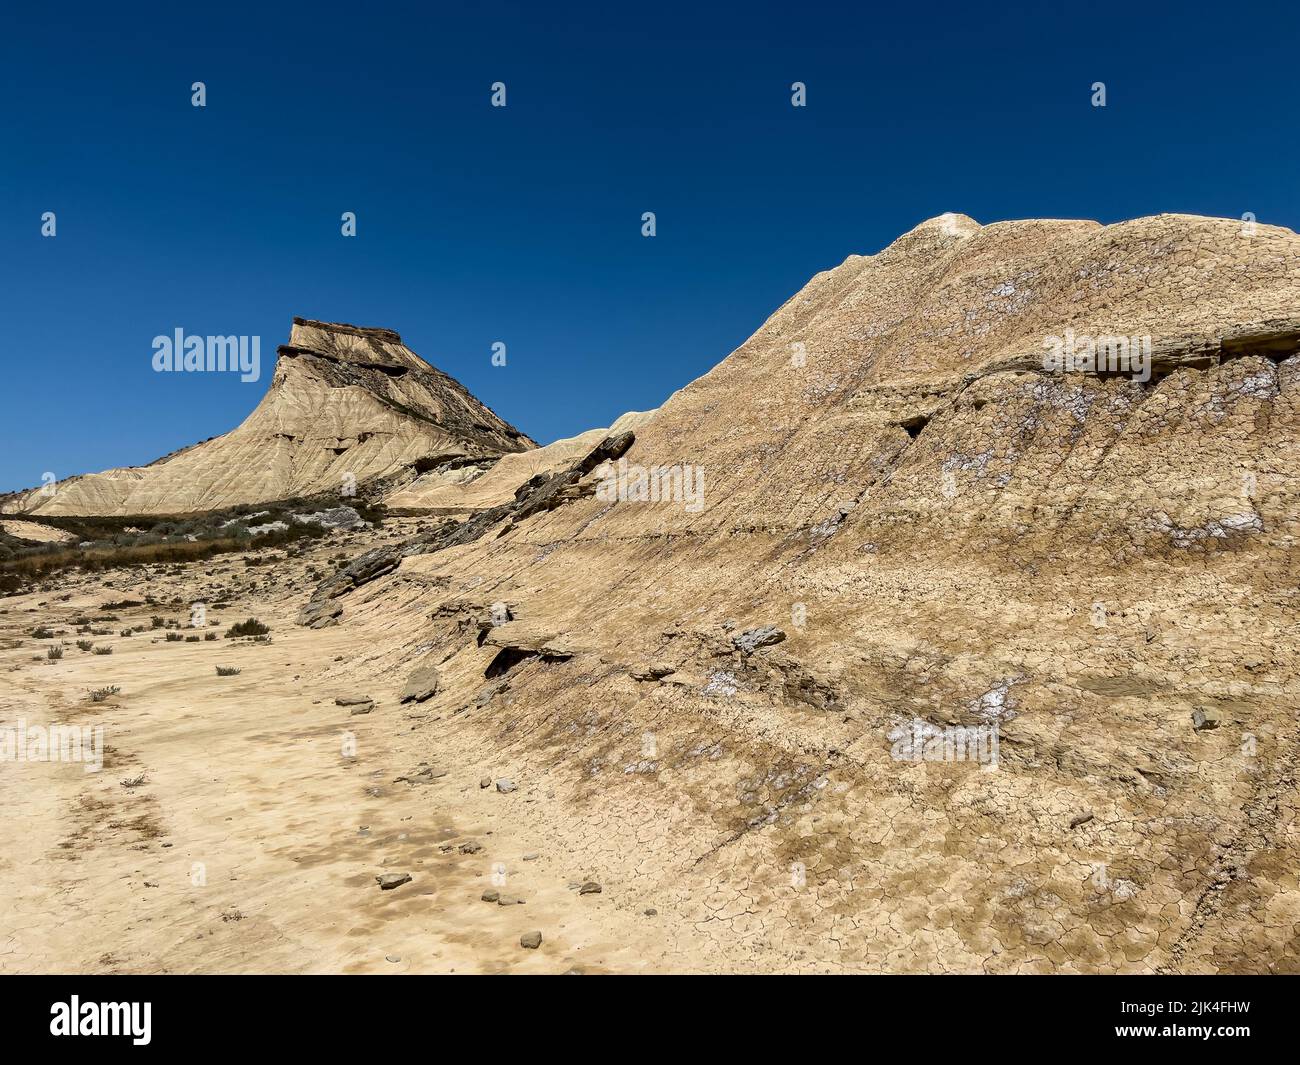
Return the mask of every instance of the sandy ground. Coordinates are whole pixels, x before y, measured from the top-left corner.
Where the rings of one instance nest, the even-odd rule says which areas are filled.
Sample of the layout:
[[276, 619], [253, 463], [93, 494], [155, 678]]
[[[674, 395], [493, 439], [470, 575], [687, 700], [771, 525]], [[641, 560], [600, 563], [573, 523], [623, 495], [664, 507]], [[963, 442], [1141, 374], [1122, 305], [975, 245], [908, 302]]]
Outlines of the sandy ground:
[[[188, 605], [113, 609], [112, 636], [85, 637], [113, 647], [111, 656], [78, 650], [72, 618], [105, 615], [100, 604], [125, 597], [187, 600], [207, 578], [239, 580], [240, 556], [227, 556], [135, 584], [111, 573], [112, 589], [96, 578], [75, 578], [68, 587], [0, 602], [0, 727], [56, 723], [104, 726], [105, 760], [100, 773], [66, 762], [0, 762], [0, 800], [14, 827], [0, 856], [0, 972], [318, 972], [322, 973], [646, 971], [661, 967], [660, 922], [671, 919], [612, 892], [580, 894], [576, 886], [590, 877], [548, 843], [546, 805], [479, 785], [492, 767], [467, 763], [439, 734], [436, 716], [375, 687], [373, 712], [356, 716], [334, 699], [359, 692], [322, 677], [331, 663], [355, 653], [344, 630], [305, 630], [291, 623], [304, 586], [232, 605], [210, 613], [215, 633], [253, 612], [273, 629], [271, 643], [240, 641], [166, 642], [161, 629], [120, 637], [118, 632], [158, 614], [188, 622]], [[409, 872], [410, 883], [381, 891], [377, 875]], [[86, 692], [113, 683], [121, 693], [96, 705]], [[508, 906], [481, 901], [489, 889], [526, 901]], [[544, 935], [541, 949], [524, 949], [519, 937], [535, 929]], [[38, 623], [66, 632], [53, 640], [30, 638]], [[66, 643], [62, 661], [46, 661], [46, 646]], [[428, 782], [397, 782], [431, 766]], [[241, 668], [237, 676], [217, 677], [216, 664]], [[347, 738], [354, 737], [355, 757], [343, 753]]]

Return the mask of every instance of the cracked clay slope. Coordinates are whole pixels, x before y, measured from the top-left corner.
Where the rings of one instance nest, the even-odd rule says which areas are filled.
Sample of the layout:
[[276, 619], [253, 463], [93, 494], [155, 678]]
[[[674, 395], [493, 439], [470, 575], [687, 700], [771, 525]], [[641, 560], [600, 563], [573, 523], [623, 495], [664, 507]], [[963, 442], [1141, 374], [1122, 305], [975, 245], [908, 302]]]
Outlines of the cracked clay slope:
[[[1300, 239], [1289, 231], [1186, 216], [1160, 216], [1109, 226], [1074, 220], [979, 224], [947, 215], [814, 278], [739, 349], [636, 428], [628, 463], [702, 468], [705, 506], [608, 501], [589, 491], [445, 549], [418, 554], [338, 600], [340, 628], [376, 648], [364, 664], [398, 690], [415, 667], [435, 665], [443, 682], [430, 704], [445, 744], [549, 793], [551, 842], [603, 877], [608, 897], [655, 899], [681, 919], [664, 927], [664, 968], [996, 972], [1300, 971], [1297, 835], [1297, 443], [1300, 439]], [[1151, 379], [1043, 370], [1044, 339], [1067, 331], [1150, 337], [1158, 365]], [[893, 759], [889, 731], [918, 719], [934, 725], [999, 725], [1000, 766]], [[745, 654], [732, 635], [769, 624], [787, 638]]]

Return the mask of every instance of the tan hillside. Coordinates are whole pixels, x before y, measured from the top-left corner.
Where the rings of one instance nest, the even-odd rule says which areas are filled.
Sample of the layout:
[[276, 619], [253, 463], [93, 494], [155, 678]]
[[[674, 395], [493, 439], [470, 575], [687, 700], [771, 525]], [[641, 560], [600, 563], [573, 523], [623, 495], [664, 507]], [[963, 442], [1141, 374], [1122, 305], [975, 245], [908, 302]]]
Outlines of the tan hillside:
[[[599, 870], [625, 895], [672, 907], [681, 918], [664, 951], [701, 967], [764, 969], [830, 964], [872, 970], [987, 971], [1295, 970], [1300, 967], [1297, 794], [1297, 451], [1300, 438], [1300, 238], [1286, 230], [1177, 215], [1116, 224], [1038, 221], [987, 225], [947, 215], [814, 278], [733, 355], [671, 399], [637, 432], [629, 463], [703, 468], [706, 507], [584, 498], [485, 530], [471, 543], [404, 558], [399, 567], [335, 600], [341, 626], [377, 649], [363, 669], [400, 685], [418, 663], [435, 663], [444, 683], [431, 708], [445, 717], [440, 740], [566, 811], [550, 831], [578, 865]], [[1065, 332], [1152, 336], [1152, 380], [1043, 369], [1044, 339]], [[893, 759], [891, 730], [920, 721], [937, 727], [999, 724], [1001, 767]], [[775, 625], [785, 640], [745, 654], [735, 634]], [[500, 601], [514, 619], [475, 640]]]
[[93, 515], [178, 514], [322, 493], [338, 493], [377, 477], [390, 476], [417, 462], [430, 466], [466, 458], [487, 460], [533, 447], [533, 442], [496, 416], [452, 378], [419, 359], [393, 331], [294, 319], [289, 343], [280, 347], [271, 385], [257, 407], [237, 429], [142, 467], [118, 469], [67, 479], [51, 495], [39, 489], [13, 496], [3, 507], [7, 513]]

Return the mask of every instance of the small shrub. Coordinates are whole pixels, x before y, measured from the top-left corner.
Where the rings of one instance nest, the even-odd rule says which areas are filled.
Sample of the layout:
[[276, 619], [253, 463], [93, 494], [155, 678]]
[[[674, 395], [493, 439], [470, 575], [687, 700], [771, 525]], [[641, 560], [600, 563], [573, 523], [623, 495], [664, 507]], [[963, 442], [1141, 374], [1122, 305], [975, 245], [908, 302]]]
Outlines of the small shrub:
[[46, 626], [38, 626], [31, 631], [31, 636], [36, 639], [48, 639], [53, 638], [54, 632]]
[[92, 653], [96, 655], [108, 655], [113, 653], [113, 648], [110, 646], [97, 646], [99, 647], [94, 647]]
[[113, 685], [89, 691], [89, 695], [92, 702], [99, 703], [120, 692], [120, 686]]
[[232, 625], [226, 634], [226, 638], [232, 638], [246, 636], [261, 636], [270, 632], [269, 627], [255, 618], [250, 618]]
[[185, 636], [185, 642], [200, 642], [200, 637], [196, 635], [191, 636]]
[[64, 655], [63, 647], [58, 645], [47, 647], [46, 654], [47, 660], [53, 661], [62, 659]]
[[181, 642], [183, 639], [183, 635], [177, 632], [167, 632], [165, 635], [166, 642]]
[[231, 676], [241, 674], [241, 669], [233, 667], [221, 666], [216, 666], [216, 674], [219, 676]]
[[84, 652], [90, 651], [93, 646], [93, 641], [89, 640], [77, 640], [76, 645], [78, 649]]

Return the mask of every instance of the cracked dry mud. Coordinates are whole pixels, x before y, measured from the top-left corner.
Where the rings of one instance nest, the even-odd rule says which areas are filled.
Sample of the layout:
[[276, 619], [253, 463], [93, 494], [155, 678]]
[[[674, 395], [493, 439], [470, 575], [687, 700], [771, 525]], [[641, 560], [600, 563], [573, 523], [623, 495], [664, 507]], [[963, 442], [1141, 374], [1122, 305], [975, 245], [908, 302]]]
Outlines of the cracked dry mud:
[[[1176, 215], [1104, 227], [1088, 222], [977, 223], [947, 215], [813, 279], [736, 352], [634, 427], [628, 463], [703, 467], [705, 507], [609, 501], [595, 495], [596, 473], [550, 485], [546, 507], [482, 500], [472, 535], [427, 536], [446, 513], [406, 516], [311, 548], [326, 555], [391, 546], [397, 563], [330, 600], [338, 610], [321, 629], [294, 624], [316, 589], [301, 576], [312, 554], [276, 567], [275, 585], [237, 588], [238, 559], [116, 579], [81, 576], [3, 602], [0, 717], [105, 722], [112, 766], [97, 776], [68, 765], [0, 766], [0, 798], [28, 826], [1, 864], [0, 969], [459, 971], [1300, 972], [1297, 795], [1297, 464], [1300, 412], [1300, 238], [1286, 230]], [[216, 580], [233, 603], [222, 620], [255, 614], [273, 624], [271, 644], [114, 642], [114, 655], [34, 662], [30, 627], [59, 624], [128, 588], [187, 603]], [[1065, 331], [1152, 337], [1153, 379], [1042, 369], [1043, 340]], [[1000, 764], [895, 761], [889, 732], [917, 718], [935, 725], [999, 724]], [[413, 671], [436, 669], [437, 691], [419, 703], [398, 703]], [[372, 714], [352, 718], [332, 700], [361, 691], [377, 702]], [[734, 637], [770, 625], [786, 638], [745, 652]], [[92, 708], [85, 688], [120, 683], [122, 695]], [[411, 883], [381, 893], [381, 873], [411, 873]], [[207, 862], [208, 887], [190, 886], [191, 862]], [[493, 887], [524, 906], [483, 905]], [[344, 731], [356, 733], [356, 758], [339, 753]], [[144, 770], [147, 784], [127, 791], [118, 779]], [[238, 677], [215, 678], [212, 664], [241, 665]]]

